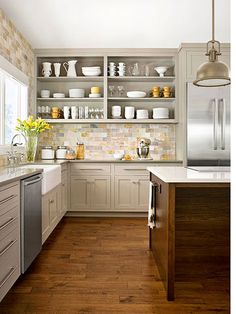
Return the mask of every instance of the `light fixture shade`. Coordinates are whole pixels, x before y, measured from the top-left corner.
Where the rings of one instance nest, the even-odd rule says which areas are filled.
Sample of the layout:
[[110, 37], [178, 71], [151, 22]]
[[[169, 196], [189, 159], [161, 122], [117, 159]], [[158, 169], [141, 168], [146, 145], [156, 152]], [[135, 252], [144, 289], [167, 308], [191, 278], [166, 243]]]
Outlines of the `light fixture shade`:
[[204, 87], [213, 87], [229, 85], [230, 83], [229, 71], [228, 67], [224, 62], [216, 61], [212, 62], [210, 61], [204, 63], [198, 68], [197, 73], [196, 79], [193, 83], [194, 85]]

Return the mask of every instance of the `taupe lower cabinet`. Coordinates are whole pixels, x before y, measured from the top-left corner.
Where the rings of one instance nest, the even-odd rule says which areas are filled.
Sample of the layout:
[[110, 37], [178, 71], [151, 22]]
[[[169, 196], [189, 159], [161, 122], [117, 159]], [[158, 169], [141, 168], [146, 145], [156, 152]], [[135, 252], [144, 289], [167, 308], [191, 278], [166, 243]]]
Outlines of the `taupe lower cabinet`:
[[0, 302], [13, 285], [17, 279], [20, 275], [20, 187], [19, 180], [15, 182], [11, 183], [0, 187]]
[[115, 210], [123, 210], [134, 209], [138, 211], [147, 211], [148, 207], [148, 199], [149, 191], [148, 193], [149, 184], [149, 180], [147, 176], [138, 176], [132, 175], [134, 176], [115, 176]]
[[146, 169], [148, 165], [152, 165], [154, 164], [140, 163], [123, 163], [125, 164], [107, 163], [70, 163], [70, 211], [75, 212], [113, 212], [145, 212], [148, 210], [149, 185], [149, 174]]

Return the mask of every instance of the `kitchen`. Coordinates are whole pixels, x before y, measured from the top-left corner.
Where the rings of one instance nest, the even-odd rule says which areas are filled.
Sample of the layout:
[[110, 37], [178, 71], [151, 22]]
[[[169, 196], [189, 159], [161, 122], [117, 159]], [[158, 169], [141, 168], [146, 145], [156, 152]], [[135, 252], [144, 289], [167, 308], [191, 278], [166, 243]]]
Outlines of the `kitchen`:
[[[93, 19], [85, 37], [83, 24], [88, 8], [97, 22], [96, 11], [103, 15], [108, 1], [103, 0], [100, 7], [93, 1], [88, 4], [71, 2], [71, 6], [55, 8], [54, 1], [41, 2], [42, 6], [28, 2], [28, 8], [24, 10], [12, 1], [1, 1], [0, 21], [2, 37], [0, 63], [1, 82], [0, 187], [1, 232], [0, 313], [190, 313], [229, 312], [229, 284], [230, 152], [229, 103], [230, 75], [228, 69], [230, 65], [229, 4], [219, 0], [204, 2], [204, 23], [193, 22], [194, 10], [198, 11], [199, 2], [189, 5], [187, 1], [181, 1], [181, 7], [169, 0], [163, 9], [190, 10], [191, 14], [187, 17], [192, 33], [184, 30], [177, 17], [172, 23], [162, 19], [168, 29], [176, 25], [176, 35], [166, 30], [156, 42], [149, 30], [156, 24], [148, 23], [151, 18], [159, 25], [154, 12], [147, 12], [147, 4], [141, 1], [134, 18], [135, 28], [125, 29], [125, 23], [119, 29], [111, 16], [123, 7], [120, 18], [135, 15], [131, 3], [110, 4], [106, 22], [100, 24], [101, 38], [95, 37]], [[207, 60], [206, 49], [209, 53], [210, 65], [216, 65], [215, 56], [221, 63], [218, 78], [218, 87], [199, 87], [192, 84], [204, 84], [199, 69]], [[61, 22], [64, 11], [70, 13], [72, 24]], [[220, 42], [205, 44], [209, 40], [215, 40], [211, 30], [211, 21], [216, 27], [215, 36]], [[143, 11], [147, 24], [142, 30], [138, 23]], [[144, 33], [143, 42], [138, 39], [131, 45], [129, 36], [138, 36]], [[34, 16], [37, 11], [41, 12], [47, 24]], [[109, 22], [114, 32], [112, 36], [107, 27]], [[121, 44], [114, 41], [114, 33]]]

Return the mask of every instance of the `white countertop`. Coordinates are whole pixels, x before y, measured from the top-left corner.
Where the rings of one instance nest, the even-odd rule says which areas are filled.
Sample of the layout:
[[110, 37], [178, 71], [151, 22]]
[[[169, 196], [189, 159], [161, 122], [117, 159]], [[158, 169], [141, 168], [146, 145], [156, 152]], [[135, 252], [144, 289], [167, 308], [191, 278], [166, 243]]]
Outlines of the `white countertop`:
[[[205, 171], [203, 172], [190, 169], [183, 167], [167, 167], [157, 166], [155, 167], [150, 167], [146, 168], [152, 173], [163, 181], [169, 183], [229, 183], [230, 181], [230, 172], [228, 171], [211, 171], [207, 172]], [[217, 168], [219, 169], [217, 170], [224, 170], [223, 166], [222, 169]]]

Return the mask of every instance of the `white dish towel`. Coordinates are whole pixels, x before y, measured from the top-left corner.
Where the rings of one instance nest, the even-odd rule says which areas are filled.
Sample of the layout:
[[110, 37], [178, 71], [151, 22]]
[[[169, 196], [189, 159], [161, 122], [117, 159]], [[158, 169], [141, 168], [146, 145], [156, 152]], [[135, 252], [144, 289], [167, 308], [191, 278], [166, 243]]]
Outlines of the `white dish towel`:
[[150, 182], [149, 189], [149, 201], [148, 218], [148, 226], [152, 229], [156, 227], [154, 219], [155, 215], [155, 211], [153, 202], [152, 200], [153, 186], [152, 182]]

